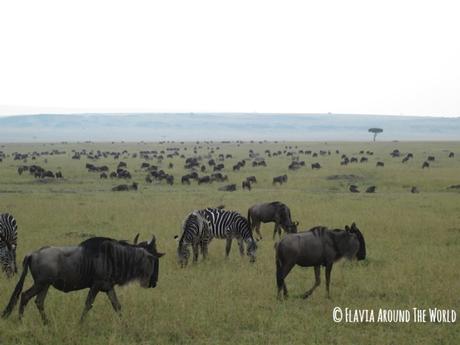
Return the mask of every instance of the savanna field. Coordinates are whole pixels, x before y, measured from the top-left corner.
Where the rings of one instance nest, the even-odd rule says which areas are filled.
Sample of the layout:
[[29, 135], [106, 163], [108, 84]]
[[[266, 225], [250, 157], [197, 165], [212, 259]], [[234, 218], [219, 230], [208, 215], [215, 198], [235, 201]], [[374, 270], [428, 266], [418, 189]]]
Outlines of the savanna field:
[[[19, 274], [24, 255], [45, 245], [75, 245], [92, 236], [103, 236], [131, 240], [138, 232], [142, 241], [156, 235], [158, 250], [167, 254], [160, 260], [159, 280], [156, 289], [142, 289], [137, 283], [115, 288], [122, 307], [122, 318], [115, 315], [106, 294], [99, 294], [84, 323], [78, 323], [88, 289], [65, 294], [51, 287], [44, 305], [51, 323], [44, 326], [33, 300], [28, 304], [22, 322], [18, 318], [17, 307], [8, 320], [0, 319], [0, 345], [23, 344], [63, 345], [72, 344], [459, 344], [460, 338], [458, 323], [334, 323], [332, 316], [333, 307], [374, 310], [385, 309], [439, 308], [460, 311], [460, 188], [448, 188], [460, 184], [460, 142], [370, 142], [350, 143], [335, 142], [127, 143], [0, 144], [5, 156], [0, 164], [0, 213], [12, 213], [18, 222], [18, 256]], [[318, 224], [338, 229], [355, 221], [366, 240], [367, 258], [361, 262], [340, 261], [333, 266], [331, 282], [331, 299], [326, 298], [324, 268], [321, 273], [321, 285], [306, 301], [300, 296], [314, 284], [314, 269], [295, 267], [285, 280], [291, 297], [281, 302], [276, 297], [274, 242], [272, 238], [273, 224], [262, 224], [263, 240], [258, 242], [257, 261], [252, 265], [246, 257], [240, 257], [235, 241], [229, 259], [224, 258], [225, 241], [213, 240], [209, 247], [209, 258], [181, 269], [177, 263], [175, 235], [180, 235], [183, 218], [192, 210], [221, 205], [246, 215], [249, 207], [256, 203], [277, 200], [289, 205], [294, 222], [299, 221], [299, 230], [306, 230]], [[198, 171], [200, 176], [212, 174], [208, 155], [226, 166], [221, 173], [228, 176], [228, 182], [182, 185], [181, 177], [191, 171], [184, 168], [185, 158], [201, 156], [207, 172]], [[100, 173], [88, 171], [84, 165], [108, 166], [111, 173], [121, 161], [126, 162], [133, 179], [100, 179]], [[163, 181], [145, 182], [147, 172], [141, 169], [142, 162], [149, 162], [175, 177], [172, 186]], [[35, 178], [26, 171], [20, 176], [17, 171], [19, 166], [33, 164], [63, 175], [63, 179]], [[0, 309], [6, 305], [17, 282], [18, 275], [9, 280], [0, 272]], [[64, 154], [40, 155], [34, 160], [13, 160], [13, 153], [53, 152], [65, 150]], [[140, 151], [165, 151], [163, 161], [141, 159]], [[140, 183], [137, 191], [112, 192], [112, 187], [134, 181]], [[367, 157], [369, 162], [340, 165], [342, 153], [355, 158]], [[256, 176], [257, 182], [251, 191], [241, 190], [241, 183], [247, 176]], [[110, 155], [94, 160], [87, 155], [98, 152], [121, 152], [117, 160]], [[287, 170], [294, 156], [306, 164], [295, 171]], [[273, 176], [288, 175], [287, 184], [272, 185]], [[219, 192], [218, 188], [231, 183], [238, 185], [235, 192]], [[251, 165], [257, 155], [265, 160], [267, 167]], [[232, 166], [246, 158], [246, 166], [234, 172]], [[88, 152], [79, 159], [71, 159], [74, 150]], [[428, 156], [435, 156], [429, 168], [421, 169]], [[178, 154], [168, 158], [168, 148], [179, 148]], [[331, 152], [314, 157], [304, 151], [321, 152]], [[376, 186], [375, 194], [363, 193], [370, 186]], [[25, 285], [25, 290], [33, 283], [29, 272]], [[361, 193], [351, 193], [348, 187], [354, 184]], [[397, 148], [402, 154], [394, 158], [389, 154]], [[401, 162], [408, 152], [414, 156], [405, 163]], [[311, 163], [320, 163], [322, 169], [312, 170]], [[222, 161], [217, 160], [220, 154], [233, 156]], [[269, 157], [266, 150], [282, 154]], [[376, 167], [377, 160], [383, 162], [385, 167]], [[414, 185], [420, 193], [410, 193]]]

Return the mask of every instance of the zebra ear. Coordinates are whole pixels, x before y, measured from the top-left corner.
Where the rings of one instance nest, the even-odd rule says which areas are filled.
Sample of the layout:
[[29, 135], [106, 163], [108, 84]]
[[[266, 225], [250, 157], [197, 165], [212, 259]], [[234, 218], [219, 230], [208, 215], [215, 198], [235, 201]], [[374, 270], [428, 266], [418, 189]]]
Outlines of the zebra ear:
[[133, 242], [135, 246], [137, 244], [138, 240], [140, 234], [138, 233], [135, 237]]
[[350, 227], [347, 225], [346, 224], [345, 229], [348, 233], [350, 231]]

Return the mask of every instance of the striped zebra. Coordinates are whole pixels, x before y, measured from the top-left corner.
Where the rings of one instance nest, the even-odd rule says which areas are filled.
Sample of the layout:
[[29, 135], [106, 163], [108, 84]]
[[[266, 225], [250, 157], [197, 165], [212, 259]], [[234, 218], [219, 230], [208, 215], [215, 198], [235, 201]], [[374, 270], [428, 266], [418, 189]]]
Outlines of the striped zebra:
[[9, 277], [16, 273], [17, 273], [16, 256], [17, 238], [17, 226], [15, 218], [11, 215], [7, 213], [3, 214], [0, 214], [0, 264], [3, 270], [7, 275]]
[[204, 259], [206, 258], [208, 245], [213, 238], [224, 239], [227, 241], [226, 246], [226, 255], [228, 258], [233, 238], [237, 240], [239, 246], [240, 254], [244, 256], [244, 243], [246, 243], [247, 253], [251, 262], [255, 262], [256, 256], [257, 245], [252, 235], [247, 219], [237, 212], [225, 210], [217, 208], [207, 208], [203, 210], [194, 211], [187, 216], [183, 224], [182, 236], [179, 240], [178, 255], [179, 262], [183, 268], [188, 262], [189, 254], [188, 248], [191, 244], [193, 252], [193, 261], [196, 262], [198, 258], [198, 250], [200, 248]]

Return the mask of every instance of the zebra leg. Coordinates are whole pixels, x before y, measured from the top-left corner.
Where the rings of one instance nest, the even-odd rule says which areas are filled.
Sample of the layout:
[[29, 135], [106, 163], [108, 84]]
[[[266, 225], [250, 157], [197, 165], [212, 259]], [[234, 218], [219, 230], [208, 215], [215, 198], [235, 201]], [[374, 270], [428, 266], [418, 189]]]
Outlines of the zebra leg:
[[228, 257], [231, 249], [232, 242], [232, 238], [230, 237], [228, 237], [226, 241], [226, 257]]
[[92, 307], [92, 305], [99, 291], [95, 286], [92, 286], [89, 291], [87, 297], [85, 304], [85, 306], [81, 316], [80, 321], [81, 322], [83, 321], [87, 313]]
[[238, 239], [238, 244], [241, 257], [242, 256], [244, 256], [244, 242], [242, 238], [240, 239]]
[[38, 293], [36, 299], [35, 298], [35, 303], [39, 311], [41, 317], [44, 324], [45, 324], [49, 323], [44, 310], [44, 301], [46, 297], [49, 287], [49, 285], [47, 285]]
[[204, 261], [207, 257], [208, 255], [208, 244], [205, 242], [203, 240], [200, 244], [201, 248], [201, 251], [203, 258]]
[[37, 295], [42, 289], [42, 287], [38, 285], [34, 284], [33, 286], [26, 291], [22, 293], [19, 308], [19, 318], [21, 319], [23, 315], [26, 306], [30, 299]]
[[305, 299], [309, 297], [312, 293], [320, 284], [320, 266], [316, 266], [314, 267], [315, 275], [315, 283], [313, 287], [307, 291], [306, 291], [302, 297]]
[[192, 244], [193, 258], [193, 263], [196, 263], [198, 261], [199, 249], [199, 243], [194, 243]]
[[326, 266], [326, 282], [327, 298], [330, 298], [330, 279], [332, 267], [332, 263]]
[[120, 315], [121, 315], [121, 305], [119, 302], [114, 289], [112, 286], [112, 289], [106, 292], [109, 299], [115, 312]]

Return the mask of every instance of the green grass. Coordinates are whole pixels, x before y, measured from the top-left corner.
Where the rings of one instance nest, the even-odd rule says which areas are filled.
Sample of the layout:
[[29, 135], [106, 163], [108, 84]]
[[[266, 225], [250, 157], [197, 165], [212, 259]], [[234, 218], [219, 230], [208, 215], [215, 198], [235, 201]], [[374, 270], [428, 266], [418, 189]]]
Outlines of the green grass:
[[[404, 143], [383, 143], [289, 143], [201, 144], [198, 154], [206, 154], [208, 146], [221, 149], [214, 151], [234, 154], [225, 163], [230, 182], [239, 184], [235, 193], [217, 192], [219, 184], [182, 186], [179, 182], [184, 173], [183, 160], [178, 157], [163, 160], [161, 167], [175, 175], [176, 185], [155, 184], [147, 185], [144, 181], [145, 174], [139, 170], [142, 160], [138, 158], [122, 158], [140, 185], [139, 192], [111, 193], [111, 187], [123, 182], [99, 179], [98, 175], [85, 171], [86, 158], [70, 160], [72, 148], [115, 151], [161, 150], [169, 146], [187, 147], [186, 156], [192, 155], [194, 143], [178, 144], [131, 143], [119, 144], [6, 144], [1, 148], [5, 153], [43, 151], [59, 148], [67, 151], [66, 155], [42, 157], [24, 163], [7, 158], [0, 163], [0, 212], [10, 212], [16, 217], [19, 227], [18, 264], [26, 253], [46, 245], [71, 245], [79, 243], [90, 234], [131, 240], [139, 231], [143, 240], [155, 233], [159, 250], [168, 253], [161, 259], [159, 283], [156, 289], [142, 289], [136, 283], [116, 289], [122, 308], [122, 318], [115, 316], [106, 295], [100, 294], [82, 326], [78, 322], [88, 290], [65, 294], [51, 288], [44, 305], [51, 322], [44, 327], [33, 302], [29, 303], [22, 323], [17, 318], [17, 308], [8, 320], [0, 320], [0, 344], [275, 344], [455, 344], [460, 338], [458, 324], [378, 323], [333, 323], [332, 311], [335, 306], [363, 309], [402, 309], [438, 307], [460, 311], [460, 192], [446, 188], [460, 182], [460, 142]], [[264, 239], [259, 244], [257, 262], [251, 265], [246, 257], [241, 259], [235, 242], [229, 260], [224, 259], [224, 241], [215, 240], [210, 244], [210, 259], [180, 270], [176, 261], [176, 242], [173, 237], [178, 234], [185, 215], [194, 209], [223, 204], [246, 215], [247, 208], [255, 203], [279, 200], [290, 206], [294, 220], [298, 220], [302, 230], [319, 224], [340, 228], [355, 221], [366, 238], [368, 257], [363, 263], [339, 261], [333, 268], [330, 300], [325, 297], [324, 274], [322, 270], [322, 284], [307, 301], [299, 296], [314, 283], [313, 269], [294, 268], [286, 281], [291, 297], [280, 303], [276, 298], [274, 254], [271, 223], [261, 226]], [[295, 172], [286, 171], [291, 158], [286, 156], [267, 158], [268, 168], [247, 166], [234, 174], [231, 166], [247, 156], [249, 148], [263, 155], [265, 149], [283, 150], [285, 145], [316, 151], [331, 150], [333, 155], [317, 158], [301, 155], [307, 166]], [[27, 173], [17, 176], [17, 165], [34, 163], [55, 171], [61, 167], [65, 180], [46, 183], [37, 181]], [[368, 163], [340, 166], [336, 148], [351, 157], [361, 150], [375, 151]], [[378, 186], [375, 194], [351, 194], [348, 190], [349, 180], [327, 180], [328, 175], [357, 175], [353, 182], [362, 190], [371, 185]], [[0, 274], [0, 308], [5, 306], [17, 281]], [[392, 158], [388, 155], [394, 148], [414, 154], [415, 159], [403, 165], [400, 158]], [[251, 192], [240, 190], [241, 180], [253, 174], [259, 181]], [[289, 182], [282, 186], [271, 186], [272, 177], [288, 173]], [[97, 165], [109, 165], [112, 171], [119, 162], [109, 158], [91, 162]], [[436, 160], [429, 169], [420, 169], [428, 154], [436, 155]], [[324, 168], [312, 171], [309, 165], [319, 161]], [[413, 195], [408, 190], [416, 185], [422, 193]], [[377, 159], [385, 162], [385, 168], [375, 168]], [[449, 151], [456, 152], [457, 158], [446, 158]], [[169, 162], [174, 162], [174, 170], [166, 169]], [[31, 286], [32, 278], [28, 276], [25, 287]]]

